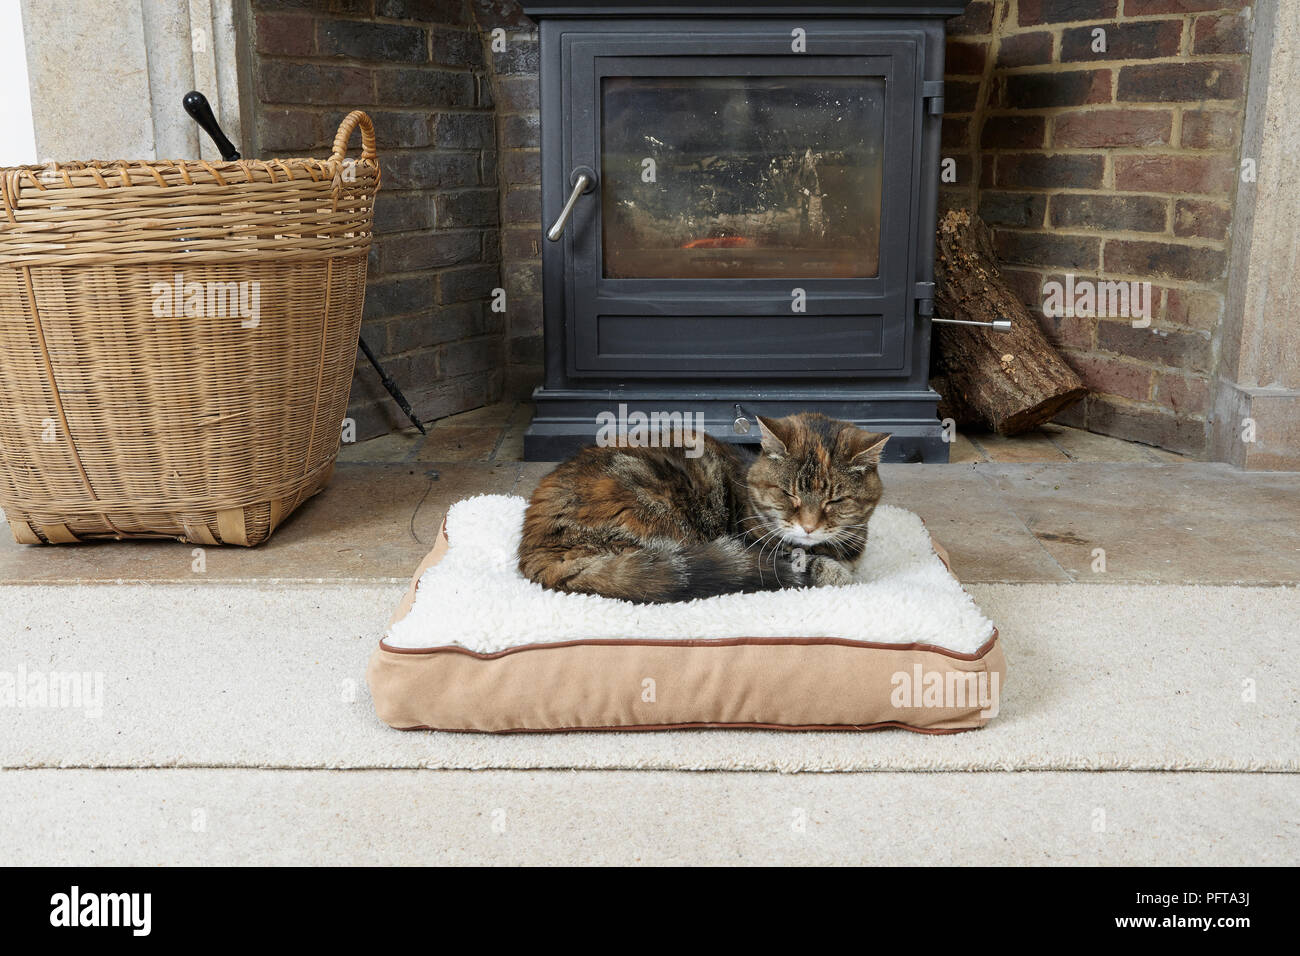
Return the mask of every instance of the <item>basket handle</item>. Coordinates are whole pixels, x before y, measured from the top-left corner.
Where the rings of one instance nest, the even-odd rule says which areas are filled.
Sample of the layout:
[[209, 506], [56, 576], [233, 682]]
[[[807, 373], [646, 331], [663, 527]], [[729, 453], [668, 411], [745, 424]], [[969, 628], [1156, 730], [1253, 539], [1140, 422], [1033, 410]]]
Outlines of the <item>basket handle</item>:
[[331, 161], [341, 163], [346, 156], [351, 135], [359, 124], [362, 134], [362, 149], [361, 160], [377, 161], [375, 130], [371, 119], [364, 111], [354, 110], [342, 120], [334, 141]]

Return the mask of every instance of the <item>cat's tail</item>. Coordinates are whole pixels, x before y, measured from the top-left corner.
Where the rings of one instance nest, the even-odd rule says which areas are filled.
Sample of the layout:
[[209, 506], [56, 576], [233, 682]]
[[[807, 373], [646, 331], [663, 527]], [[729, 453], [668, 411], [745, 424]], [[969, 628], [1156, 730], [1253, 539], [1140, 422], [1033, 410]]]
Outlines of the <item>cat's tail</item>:
[[769, 548], [762, 552], [736, 539], [721, 538], [702, 543], [665, 542], [655, 547], [630, 547], [616, 551], [579, 549], [550, 550], [544, 547], [521, 552], [519, 566], [524, 576], [551, 589], [574, 593], [590, 593], [641, 603], [667, 603], [724, 594], [807, 586], [807, 571], [786, 552]]

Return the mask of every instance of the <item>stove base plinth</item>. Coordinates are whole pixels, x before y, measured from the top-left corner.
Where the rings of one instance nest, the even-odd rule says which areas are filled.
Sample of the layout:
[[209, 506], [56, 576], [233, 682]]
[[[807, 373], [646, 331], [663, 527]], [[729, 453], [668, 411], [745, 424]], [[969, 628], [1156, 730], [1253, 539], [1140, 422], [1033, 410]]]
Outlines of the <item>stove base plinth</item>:
[[[529, 461], [564, 460], [584, 446], [596, 444], [600, 435], [636, 435], [639, 423], [661, 423], [665, 432], [678, 422], [699, 426], [719, 440], [757, 445], [759, 438], [755, 415], [776, 418], [800, 412], [818, 412], [874, 431], [892, 434], [882, 458], [886, 462], [947, 463], [950, 449], [936, 411], [940, 395], [932, 390], [885, 390], [878, 387], [766, 387], [761, 390], [716, 388], [683, 390], [679, 387], [646, 385], [642, 387], [602, 388], [536, 388], [533, 394], [535, 416], [524, 437], [524, 458]], [[752, 425], [747, 433], [736, 432], [737, 406]]]

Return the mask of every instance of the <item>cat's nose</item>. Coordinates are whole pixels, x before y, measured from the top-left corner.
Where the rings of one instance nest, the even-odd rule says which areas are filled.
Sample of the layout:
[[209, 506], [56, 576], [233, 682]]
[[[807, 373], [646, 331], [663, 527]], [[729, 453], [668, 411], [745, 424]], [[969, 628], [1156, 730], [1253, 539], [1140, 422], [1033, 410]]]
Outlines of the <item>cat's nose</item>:
[[806, 535], [812, 535], [816, 527], [815, 523], [811, 525], [802, 522], [797, 522], [797, 525], [802, 532]]

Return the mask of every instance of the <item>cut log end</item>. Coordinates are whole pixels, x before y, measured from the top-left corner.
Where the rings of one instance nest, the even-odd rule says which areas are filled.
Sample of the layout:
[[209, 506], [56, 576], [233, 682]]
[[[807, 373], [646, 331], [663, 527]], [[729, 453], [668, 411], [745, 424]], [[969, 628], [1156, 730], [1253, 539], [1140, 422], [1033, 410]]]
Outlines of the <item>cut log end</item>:
[[1087, 395], [1088, 391], [1085, 387], [1081, 387], [1051, 396], [1038, 404], [1002, 419], [994, 430], [999, 434], [1009, 436], [1023, 433], [1053, 419], [1056, 415], [1080, 401]]

